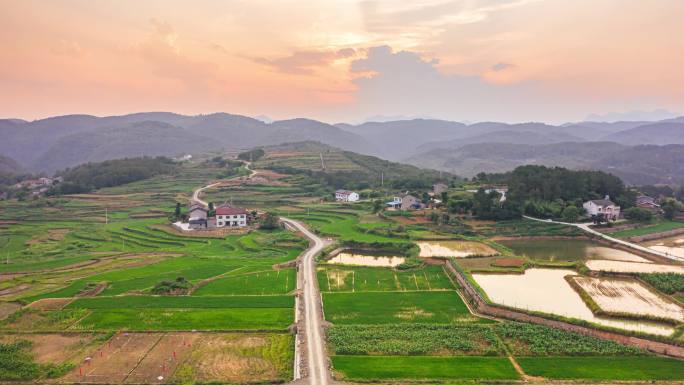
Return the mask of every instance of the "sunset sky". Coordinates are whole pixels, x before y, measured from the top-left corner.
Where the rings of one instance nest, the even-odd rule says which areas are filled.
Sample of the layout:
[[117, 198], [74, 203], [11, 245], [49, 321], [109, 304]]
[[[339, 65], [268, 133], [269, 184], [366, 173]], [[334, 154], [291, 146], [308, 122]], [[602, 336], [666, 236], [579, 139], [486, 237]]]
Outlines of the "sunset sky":
[[273, 118], [311, 117], [329, 122], [358, 122], [372, 116], [421, 116], [464, 121], [577, 121], [592, 113], [663, 109], [684, 113], [684, 0], [498, 0], [336, 1], [124, 0], [0, 0], [0, 116], [33, 119], [72, 113], [107, 115], [144, 111], [167, 111], [194, 114], [222, 111], [250, 116], [267, 115]]

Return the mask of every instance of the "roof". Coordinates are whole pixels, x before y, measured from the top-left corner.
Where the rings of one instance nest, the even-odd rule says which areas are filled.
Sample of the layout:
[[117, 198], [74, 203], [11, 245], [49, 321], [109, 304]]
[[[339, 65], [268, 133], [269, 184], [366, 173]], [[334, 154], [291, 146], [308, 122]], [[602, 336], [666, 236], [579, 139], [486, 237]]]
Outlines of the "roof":
[[216, 215], [246, 215], [247, 211], [246, 210], [242, 208], [232, 207], [227, 205], [223, 205], [216, 208]]
[[209, 211], [206, 208], [201, 205], [197, 204], [194, 204], [190, 206], [189, 211], [191, 212], [196, 210]]
[[601, 200], [592, 200], [588, 201], [591, 202], [598, 206], [604, 207], [609, 206], [615, 206], [615, 202], [614, 204], [612, 201], [604, 199], [599, 199]]

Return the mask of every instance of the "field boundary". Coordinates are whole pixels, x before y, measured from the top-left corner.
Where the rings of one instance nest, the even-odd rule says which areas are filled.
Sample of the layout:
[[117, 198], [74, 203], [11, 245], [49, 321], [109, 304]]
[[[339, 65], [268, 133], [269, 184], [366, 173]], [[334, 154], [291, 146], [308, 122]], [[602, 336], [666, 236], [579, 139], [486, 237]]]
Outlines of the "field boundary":
[[629, 336], [617, 333], [572, 324], [564, 321], [554, 320], [521, 312], [510, 308], [486, 303], [469, 282], [451, 263], [447, 263], [446, 267], [454, 276], [462, 288], [469, 301], [478, 311], [489, 316], [523, 322], [538, 324], [605, 340], [609, 340], [615, 342], [647, 350], [651, 352], [684, 360], [684, 347], [661, 342], [654, 341], [639, 337]]

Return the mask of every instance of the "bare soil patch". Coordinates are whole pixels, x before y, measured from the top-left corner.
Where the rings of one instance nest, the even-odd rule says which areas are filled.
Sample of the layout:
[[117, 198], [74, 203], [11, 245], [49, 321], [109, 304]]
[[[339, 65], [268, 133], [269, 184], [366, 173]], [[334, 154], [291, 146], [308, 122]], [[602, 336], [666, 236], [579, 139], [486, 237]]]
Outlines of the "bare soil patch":
[[497, 267], [514, 267], [518, 268], [523, 266], [525, 262], [525, 260], [521, 258], [499, 258], [494, 260], [491, 264], [492, 266]]
[[27, 308], [35, 310], [49, 311], [53, 311], [60, 310], [65, 306], [72, 301], [72, 298], [45, 298], [33, 302], [28, 305], [27, 304]]
[[2, 320], [6, 318], [21, 308], [21, 305], [17, 304], [18, 303], [6, 302], [0, 302], [0, 320]]
[[53, 333], [49, 334], [15, 334], [1, 335], [0, 340], [4, 343], [13, 342], [21, 340], [27, 340], [32, 342], [31, 351], [36, 361], [40, 363], [54, 363], [58, 364], [75, 360], [81, 360], [85, 353], [93, 342], [99, 335], [87, 333], [78, 333], [60, 334]]
[[70, 231], [69, 229], [49, 229], [48, 232], [37, 236], [25, 242], [28, 247], [49, 241], [53, 241], [55, 242], [63, 240]]

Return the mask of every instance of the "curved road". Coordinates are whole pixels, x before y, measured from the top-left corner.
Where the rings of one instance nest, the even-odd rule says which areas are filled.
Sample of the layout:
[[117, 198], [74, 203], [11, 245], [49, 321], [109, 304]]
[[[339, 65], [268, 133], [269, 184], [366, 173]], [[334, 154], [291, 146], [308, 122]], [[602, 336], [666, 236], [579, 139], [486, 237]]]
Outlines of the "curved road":
[[528, 216], [522, 216], [526, 219], [528, 219], [542, 222], [560, 224], [577, 227], [588, 233], [595, 235], [612, 242], [640, 251], [672, 260], [677, 261], [684, 261], [684, 258], [679, 257], [674, 255], [649, 248], [633, 243], [616, 238], [610, 236], [590, 228], [591, 223], [580, 223], [580, 224], [541, 219]]
[[307, 359], [309, 383], [313, 385], [327, 385], [330, 378], [328, 359], [326, 353], [324, 332], [321, 325], [323, 319], [321, 297], [317, 285], [316, 269], [314, 257], [327, 245], [321, 238], [311, 232], [299, 222], [286, 218], [281, 218], [281, 221], [303, 233], [306, 237], [313, 241], [313, 245], [305, 251], [301, 258], [301, 265], [303, 280], [298, 280], [298, 285], [303, 285], [302, 298], [304, 302], [304, 321], [307, 351]]
[[[204, 206], [204, 207], [208, 207], [208, 203], [200, 198], [199, 194], [203, 191], [221, 184], [221, 182], [217, 182], [204, 186], [194, 190], [191, 200], [191, 204], [194, 203], [198, 203]], [[250, 171], [250, 175], [246, 177], [249, 179], [256, 175], [258, 172], [250, 168], [251, 162], [243, 161], [246, 169]], [[230, 178], [228, 179], [240, 178], [238, 177]]]

